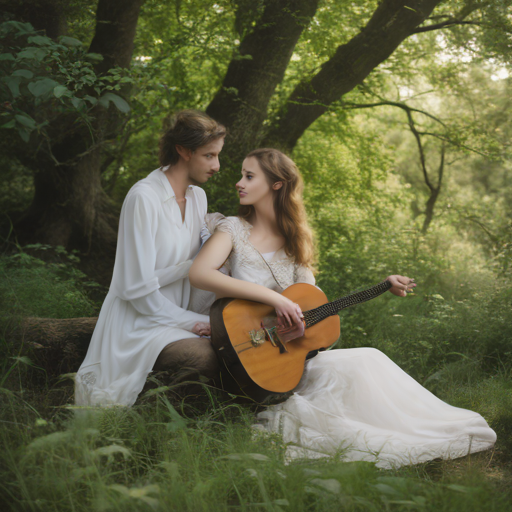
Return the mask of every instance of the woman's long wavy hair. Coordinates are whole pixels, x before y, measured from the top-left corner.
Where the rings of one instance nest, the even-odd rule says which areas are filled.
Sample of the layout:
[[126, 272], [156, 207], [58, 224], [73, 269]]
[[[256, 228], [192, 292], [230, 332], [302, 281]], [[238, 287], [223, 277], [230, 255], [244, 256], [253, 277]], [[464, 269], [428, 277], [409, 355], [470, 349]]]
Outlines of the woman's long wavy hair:
[[[269, 148], [261, 148], [250, 152], [246, 157], [256, 158], [270, 186], [277, 182], [282, 182], [282, 187], [277, 190], [272, 190], [274, 197], [274, 207], [278, 229], [286, 241], [284, 248], [287, 255], [294, 258], [296, 263], [312, 268], [315, 260], [315, 250], [312, 231], [308, 224], [306, 212], [302, 198], [303, 188], [303, 180], [295, 163], [287, 156], [278, 150]], [[250, 205], [239, 205], [239, 217], [249, 221], [254, 213], [254, 207]]]

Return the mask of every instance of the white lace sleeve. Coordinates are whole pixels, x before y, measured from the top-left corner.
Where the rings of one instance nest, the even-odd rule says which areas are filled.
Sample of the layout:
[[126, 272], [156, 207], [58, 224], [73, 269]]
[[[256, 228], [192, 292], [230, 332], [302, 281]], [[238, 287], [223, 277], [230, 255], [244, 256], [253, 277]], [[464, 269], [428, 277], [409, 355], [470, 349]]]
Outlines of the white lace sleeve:
[[205, 216], [205, 221], [203, 227], [201, 231], [201, 237], [207, 239], [214, 233], [216, 228], [218, 224], [225, 220], [226, 218], [225, 216], [217, 212], [213, 213], [207, 214]]
[[302, 265], [296, 265], [294, 275], [294, 284], [299, 283], [305, 283], [315, 285], [315, 278], [312, 271], [308, 268]]

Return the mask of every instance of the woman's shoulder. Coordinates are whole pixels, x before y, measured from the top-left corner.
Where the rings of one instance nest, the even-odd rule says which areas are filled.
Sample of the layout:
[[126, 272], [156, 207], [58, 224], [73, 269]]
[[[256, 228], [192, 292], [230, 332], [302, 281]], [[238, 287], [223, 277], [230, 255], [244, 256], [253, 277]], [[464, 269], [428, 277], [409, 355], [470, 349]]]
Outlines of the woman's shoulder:
[[294, 283], [305, 283], [313, 285], [316, 285], [316, 281], [313, 273], [311, 269], [304, 265], [295, 263], [294, 274]]

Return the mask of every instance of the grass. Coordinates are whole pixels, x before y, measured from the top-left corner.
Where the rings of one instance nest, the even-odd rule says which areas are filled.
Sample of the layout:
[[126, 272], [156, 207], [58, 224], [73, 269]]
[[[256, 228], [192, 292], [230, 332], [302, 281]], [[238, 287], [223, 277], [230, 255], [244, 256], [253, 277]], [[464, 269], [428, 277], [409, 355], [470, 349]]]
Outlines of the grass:
[[[286, 447], [278, 435], [263, 434], [253, 429], [254, 411], [214, 392], [205, 392], [201, 399], [181, 401], [166, 386], [149, 389], [133, 408], [75, 409], [72, 405], [72, 381], [32, 378], [38, 371], [26, 356], [10, 353], [8, 332], [0, 337], [3, 358], [0, 382], [0, 510], [57, 512], [104, 511], [326, 511], [510, 511], [512, 500], [512, 385], [508, 321], [510, 309], [510, 292], [503, 286], [475, 297], [435, 297], [433, 292], [403, 301], [377, 300], [343, 316], [345, 346], [373, 346], [381, 349], [430, 390], [451, 404], [480, 412], [499, 435], [495, 449], [450, 461], [434, 460], [429, 463], [392, 470], [379, 470], [372, 463], [342, 461], [341, 455], [328, 459], [285, 462]], [[77, 315], [94, 306], [76, 275], [67, 268], [23, 262], [17, 265], [4, 259], [0, 267], [9, 271], [10, 286], [0, 297], [6, 303], [15, 298], [15, 308], [4, 322], [4, 327], [23, 314]], [[58, 302], [67, 294], [75, 299], [69, 305]]]
[[[439, 461], [393, 471], [378, 470], [370, 463], [346, 463], [336, 459], [284, 463], [284, 447], [278, 436], [261, 434], [251, 429], [252, 413], [248, 408], [219, 401], [213, 395], [202, 411], [185, 406], [178, 411], [162, 390], [130, 409], [120, 408], [97, 410], [47, 409], [48, 417], [44, 419], [7, 396], [3, 404], [10, 412], [11, 423], [4, 423], [1, 435], [3, 460], [0, 488], [8, 510], [111, 511], [168, 510], [187, 511], [270, 510], [430, 510], [453, 511], [508, 510], [512, 496], [507, 488], [511, 481], [507, 468], [497, 462], [496, 454], [488, 452], [453, 461]], [[493, 388], [498, 396], [504, 392], [500, 385]]]

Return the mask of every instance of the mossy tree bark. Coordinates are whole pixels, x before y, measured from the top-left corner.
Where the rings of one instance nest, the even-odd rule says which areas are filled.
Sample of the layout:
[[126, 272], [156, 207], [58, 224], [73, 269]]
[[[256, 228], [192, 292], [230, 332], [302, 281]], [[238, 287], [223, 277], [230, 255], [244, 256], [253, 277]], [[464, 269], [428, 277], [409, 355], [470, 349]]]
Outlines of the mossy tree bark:
[[[42, 148], [32, 141], [26, 151], [17, 155], [21, 162], [34, 172], [35, 194], [30, 208], [15, 224], [16, 233], [20, 243], [39, 243], [62, 246], [69, 250], [78, 249], [82, 256], [84, 269], [102, 283], [109, 282], [114, 259], [117, 233], [118, 212], [114, 207], [101, 185], [101, 172], [104, 156], [103, 147], [116, 136], [120, 125], [120, 118], [117, 110], [112, 105], [107, 111], [97, 108], [90, 126], [76, 123], [77, 118], [73, 115], [64, 118], [49, 129], [48, 144]], [[96, 67], [96, 73], [103, 74], [115, 66], [127, 68], [131, 61], [136, 27], [142, 0], [98, 0], [95, 34], [88, 52], [103, 55], [103, 60]], [[65, 16], [58, 11], [59, 2], [41, 2], [27, 10], [39, 29], [45, 28], [48, 35], [58, 37], [66, 27]]]
[[[308, 27], [317, 9], [318, 0], [264, 0], [263, 11], [258, 17], [258, 12], [245, 2], [238, 2], [237, 21], [249, 16], [257, 17], [253, 21], [255, 25], [242, 40], [238, 52], [230, 63], [221, 87], [207, 108], [207, 113], [229, 128], [229, 137], [222, 155], [223, 171], [217, 181], [208, 188], [210, 205], [213, 210], [225, 210], [236, 203], [233, 186], [235, 173], [239, 171], [244, 156], [252, 149], [256, 148], [263, 135], [263, 126], [268, 114], [268, 105], [277, 87], [282, 81], [296, 45], [304, 29]], [[240, 30], [244, 26], [240, 21]]]

